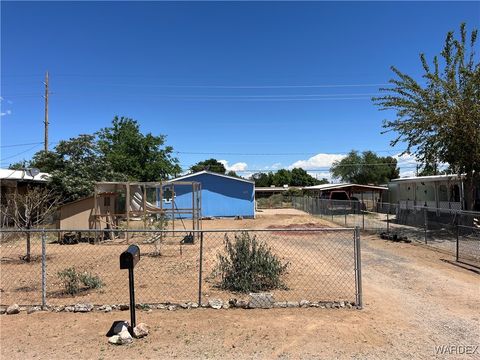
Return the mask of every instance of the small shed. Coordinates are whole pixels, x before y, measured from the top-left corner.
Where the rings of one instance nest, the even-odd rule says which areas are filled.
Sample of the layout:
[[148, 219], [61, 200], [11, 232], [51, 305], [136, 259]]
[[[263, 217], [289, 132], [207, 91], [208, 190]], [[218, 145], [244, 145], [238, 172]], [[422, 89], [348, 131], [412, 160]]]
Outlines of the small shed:
[[[255, 215], [255, 186], [254, 181], [212, 172], [204, 170], [196, 173], [186, 175], [170, 180], [173, 183], [186, 180], [201, 183], [201, 205], [202, 217], [239, 217], [253, 218]], [[175, 206], [186, 208], [192, 205], [192, 190], [188, 187], [175, 188]], [[167, 207], [169, 198], [162, 199]]]

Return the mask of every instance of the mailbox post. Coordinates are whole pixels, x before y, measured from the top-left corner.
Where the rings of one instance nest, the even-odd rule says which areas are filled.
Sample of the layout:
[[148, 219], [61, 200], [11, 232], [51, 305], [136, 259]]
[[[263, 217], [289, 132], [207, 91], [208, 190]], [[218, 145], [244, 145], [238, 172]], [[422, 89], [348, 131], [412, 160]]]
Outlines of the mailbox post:
[[129, 273], [129, 285], [130, 305], [131, 325], [131, 329], [135, 328], [136, 324], [135, 309], [134, 278], [134, 268], [140, 259], [140, 248], [136, 245], [130, 245], [127, 250], [123, 252], [120, 256], [120, 269], [128, 269]]

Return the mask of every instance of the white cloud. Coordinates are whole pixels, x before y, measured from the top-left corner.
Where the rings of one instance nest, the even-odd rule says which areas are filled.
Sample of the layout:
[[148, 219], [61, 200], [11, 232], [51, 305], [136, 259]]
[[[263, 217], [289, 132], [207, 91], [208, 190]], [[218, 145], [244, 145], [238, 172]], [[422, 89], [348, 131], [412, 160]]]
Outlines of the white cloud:
[[11, 115], [12, 111], [11, 110], [7, 110], [3, 112], [0, 112], [0, 116], [2, 117], [7, 115]]
[[298, 160], [288, 167], [288, 169], [298, 168], [302, 168], [306, 170], [312, 169], [313, 170], [321, 168], [329, 168], [333, 163], [335, 161], [343, 159], [347, 155], [343, 154], [332, 154], [320, 153], [306, 160]]
[[232, 171], [239, 172], [244, 171], [246, 170], [248, 166], [247, 163], [243, 162], [238, 162], [231, 165], [228, 165], [228, 161], [226, 160], [219, 160], [219, 162], [223, 164], [227, 171]]

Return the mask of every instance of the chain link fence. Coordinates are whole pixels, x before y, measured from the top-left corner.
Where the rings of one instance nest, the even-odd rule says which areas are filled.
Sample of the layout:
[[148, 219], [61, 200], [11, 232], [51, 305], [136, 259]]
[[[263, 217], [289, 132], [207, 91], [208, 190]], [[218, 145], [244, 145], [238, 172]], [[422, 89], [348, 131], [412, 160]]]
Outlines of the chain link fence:
[[[478, 258], [480, 251], [480, 243], [478, 239], [478, 232], [480, 228], [480, 213], [450, 209], [421, 206], [395, 204], [389, 203], [377, 203], [374, 211], [368, 211], [363, 203], [359, 201], [331, 200], [305, 196], [292, 198], [293, 207], [346, 227], [357, 227], [370, 232], [383, 233], [401, 240], [406, 240], [423, 243], [454, 254], [463, 249], [460, 258]], [[457, 233], [460, 233], [460, 243], [462, 240], [462, 235], [465, 231], [471, 235], [468, 242], [464, 241], [467, 245], [457, 245]]]
[[477, 228], [469, 226], [459, 225], [457, 229], [456, 256], [456, 261], [465, 263], [476, 267], [480, 267], [480, 228]]
[[[241, 283], [251, 267], [257, 267], [237, 248], [237, 253], [232, 253], [226, 244], [234, 244], [248, 237], [251, 249], [255, 241], [256, 259], [262, 260], [271, 256], [263, 274], [273, 272], [271, 264], [283, 269], [278, 271], [278, 281], [264, 291], [272, 294], [276, 302], [305, 300], [330, 302], [343, 301], [361, 306], [361, 280], [360, 239], [358, 230], [350, 228], [320, 229], [286, 229], [282, 229], [190, 231], [128, 230], [128, 243], [140, 245], [141, 259], [135, 269], [136, 286], [135, 290], [137, 302], [150, 304], [195, 302], [201, 304], [207, 303], [209, 299], [240, 300], [249, 298], [249, 289], [238, 290], [222, 286], [227, 275], [220, 265], [220, 256], [233, 263], [233, 283]], [[128, 303], [128, 272], [119, 269], [119, 256], [127, 247], [125, 231], [119, 231], [114, 234], [90, 230], [70, 232], [55, 230], [32, 230], [28, 231], [2, 229], [0, 233], [1, 289], [1, 304], [7, 305], [15, 302], [22, 305], [69, 305], [81, 302], [87, 302], [98, 305]], [[252, 284], [270, 283], [261, 276], [254, 275]], [[26, 236], [30, 235], [29, 261], [27, 261]], [[266, 255], [258, 249], [263, 246], [270, 255]], [[236, 262], [243, 256], [243, 262]]]

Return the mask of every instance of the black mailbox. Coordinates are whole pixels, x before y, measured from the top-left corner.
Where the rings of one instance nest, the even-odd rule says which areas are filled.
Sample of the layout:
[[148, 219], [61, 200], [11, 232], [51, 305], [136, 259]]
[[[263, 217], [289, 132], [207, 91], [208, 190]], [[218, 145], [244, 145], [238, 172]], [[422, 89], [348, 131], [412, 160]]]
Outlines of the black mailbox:
[[120, 256], [120, 269], [133, 269], [139, 261], [140, 259], [140, 248], [136, 245], [130, 245], [127, 250], [123, 252]]
[[129, 275], [129, 282], [130, 304], [130, 312], [131, 318], [130, 331], [133, 335], [133, 330], [136, 325], [135, 304], [134, 281], [134, 268], [140, 259], [140, 248], [136, 245], [130, 245], [127, 250], [120, 254], [120, 269], [128, 269]]

